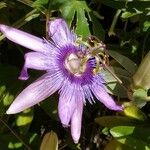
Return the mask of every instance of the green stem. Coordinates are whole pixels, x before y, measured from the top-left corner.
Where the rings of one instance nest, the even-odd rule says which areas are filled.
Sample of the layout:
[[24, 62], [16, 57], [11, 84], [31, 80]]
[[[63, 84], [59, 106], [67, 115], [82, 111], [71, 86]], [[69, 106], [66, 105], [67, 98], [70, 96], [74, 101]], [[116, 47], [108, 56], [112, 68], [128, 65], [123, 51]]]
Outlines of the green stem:
[[120, 80], [119, 77], [117, 77], [111, 69], [105, 64], [103, 64], [105, 69], [110, 72], [113, 77], [117, 80], [119, 84], [122, 84], [121, 78]]
[[30, 7], [32, 7], [33, 1], [29, 0], [17, 0], [17, 1], [26, 5]]
[[111, 26], [108, 32], [108, 34], [109, 36], [114, 35], [115, 35], [114, 29], [116, 25], [118, 18], [122, 10], [120, 9], [119, 8], [114, 16]]
[[[17, 21], [13, 24], [11, 25], [14, 27], [19, 28], [24, 25], [28, 22], [35, 18], [39, 16], [38, 10], [36, 9], [34, 9], [28, 13], [23, 17]], [[2, 34], [0, 37], [0, 41], [4, 39], [6, 37]]]
[[51, 4], [50, 0], [49, 1], [48, 8], [46, 12], [46, 39], [49, 40], [48, 27], [49, 29], [48, 25], [51, 15], [50, 10]]

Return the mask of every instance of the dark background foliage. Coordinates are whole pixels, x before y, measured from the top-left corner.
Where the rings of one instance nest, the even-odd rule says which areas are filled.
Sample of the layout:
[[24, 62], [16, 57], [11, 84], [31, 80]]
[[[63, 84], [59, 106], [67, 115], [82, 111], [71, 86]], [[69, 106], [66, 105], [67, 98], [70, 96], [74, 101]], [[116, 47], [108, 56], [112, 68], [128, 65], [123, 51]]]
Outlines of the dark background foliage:
[[[49, 149], [56, 149], [52, 147], [58, 144], [58, 149], [73, 150], [79, 149], [86, 150], [118, 150], [128, 150], [132, 149], [141, 150], [150, 150], [150, 126], [149, 117], [150, 113], [149, 104], [150, 96], [149, 92], [150, 84], [150, 77], [145, 77], [141, 78], [140, 74], [144, 73], [150, 76], [150, 59], [145, 59], [146, 61], [139, 67], [141, 63], [146, 55], [150, 58], [150, 7], [150, 0], [69, 0], [0, 0], [0, 23], [9, 25], [20, 29], [40, 37], [47, 37], [47, 23], [51, 18], [60, 17], [64, 18], [70, 27], [76, 34], [86, 40], [90, 35], [94, 35], [105, 43], [109, 51], [110, 59], [110, 67], [119, 78], [124, 82], [121, 86], [107, 70], [102, 71], [105, 76], [107, 82], [108, 92], [117, 100], [127, 108], [121, 113], [113, 112], [104, 107], [101, 103], [97, 102], [92, 105], [88, 103], [84, 109], [82, 127], [82, 132], [79, 144], [74, 144], [71, 137], [70, 130], [62, 127], [57, 114], [58, 93], [57, 93], [41, 103], [21, 113], [14, 115], [6, 115], [6, 111], [9, 106], [17, 95], [28, 85], [44, 72], [30, 70], [30, 79], [27, 81], [21, 81], [17, 79], [24, 62], [24, 54], [30, 50], [8, 41], [1, 33], [0, 36], [0, 150], [21, 150], [26, 149], [35, 150], [39, 149], [44, 135], [49, 132], [53, 135], [49, 140], [51, 145]], [[52, 129], [56, 134], [50, 132]], [[135, 84], [139, 81], [140, 85]], [[55, 138], [56, 142], [52, 142]]]

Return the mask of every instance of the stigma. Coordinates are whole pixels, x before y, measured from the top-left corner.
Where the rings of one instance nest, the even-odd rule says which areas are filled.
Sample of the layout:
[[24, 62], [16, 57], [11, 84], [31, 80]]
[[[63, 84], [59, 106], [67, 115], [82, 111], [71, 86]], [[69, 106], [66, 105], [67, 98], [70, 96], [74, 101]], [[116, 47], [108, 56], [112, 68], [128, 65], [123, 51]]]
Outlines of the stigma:
[[87, 63], [83, 61], [83, 58], [79, 56], [79, 55], [75, 53], [72, 53], [68, 55], [65, 60], [64, 65], [67, 70], [71, 73], [76, 76], [81, 76], [86, 70]]

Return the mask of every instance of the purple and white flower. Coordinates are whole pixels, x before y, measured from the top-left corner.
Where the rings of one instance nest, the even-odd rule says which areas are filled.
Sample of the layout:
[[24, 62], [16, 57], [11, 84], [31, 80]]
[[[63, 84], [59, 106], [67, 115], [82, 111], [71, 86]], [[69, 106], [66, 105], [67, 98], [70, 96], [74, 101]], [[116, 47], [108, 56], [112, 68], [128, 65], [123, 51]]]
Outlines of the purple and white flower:
[[78, 143], [79, 137], [80, 139], [82, 118], [83, 107], [87, 99], [90, 103], [94, 102], [94, 96], [108, 108], [112, 110], [116, 110], [121, 111], [123, 106], [118, 106], [106, 91], [104, 84], [104, 80], [100, 74], [93, 74], [93, 70], [94, 66], [93, 59], [90, 59], [83, 63], [81, 58], [79, 57], [79, 53], [82, 53], [84, 56], [84, 47], [76, 43], [77, 36], [70, 31], [66, 23], [63, 19], [56, 19], [49, 22], [49, 35], [52, 40], [48, 41], [45, 40], [11, 27], [4, 25], [0, 24], [0, 30], [8, 39], [29, 49], [33, 50], [33, 52], [30, 52], [25, 55], [25, 63], [19, 78], [25, 80], [29, 78], [27, 71], [28, 68], [39, 70], [44, 70], [47, 72], [31, 84], [20, 93], [16, 98], [7, 111], [7, 114], [14, 114], [22, 111], [42, 101], [51, 95], [58, 90], [60, 95], [59, 99], [58, 108], [58, 112], [61, 122], [64, 127], [67, 127], [71, 125], [71, 131], [72, 137], [75, 143]]

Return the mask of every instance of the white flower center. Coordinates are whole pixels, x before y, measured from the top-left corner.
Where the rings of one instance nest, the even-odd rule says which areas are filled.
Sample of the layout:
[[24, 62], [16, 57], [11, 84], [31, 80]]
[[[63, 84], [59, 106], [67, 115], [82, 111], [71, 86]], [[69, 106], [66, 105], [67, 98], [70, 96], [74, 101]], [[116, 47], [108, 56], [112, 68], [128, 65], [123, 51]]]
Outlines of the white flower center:
[[82, 63], [82, 59], [77, 56], [76, 54], [72, 53], [66, 58], [65, 63], [65, 67], [68, 71], [77, 76], [81, 76], [84, 71], [85, 73], [86, 67], [86, 63]]

